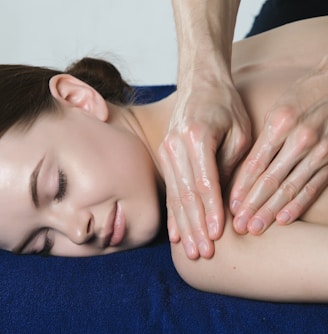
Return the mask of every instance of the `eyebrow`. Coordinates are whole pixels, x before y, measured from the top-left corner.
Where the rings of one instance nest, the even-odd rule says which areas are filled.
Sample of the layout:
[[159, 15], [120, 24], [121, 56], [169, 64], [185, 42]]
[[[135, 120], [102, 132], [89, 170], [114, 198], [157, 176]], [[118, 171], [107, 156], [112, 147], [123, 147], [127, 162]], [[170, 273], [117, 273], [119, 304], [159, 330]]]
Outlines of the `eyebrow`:
[[37, 188], [37, 183], [39, 174], [44, 158], [42, 158], [37, 164], [32, 173], [30, 177], [30, 191], [32, 198], [33, 203], [35, 207], [35, 208], [39, 208], [39, 200]]

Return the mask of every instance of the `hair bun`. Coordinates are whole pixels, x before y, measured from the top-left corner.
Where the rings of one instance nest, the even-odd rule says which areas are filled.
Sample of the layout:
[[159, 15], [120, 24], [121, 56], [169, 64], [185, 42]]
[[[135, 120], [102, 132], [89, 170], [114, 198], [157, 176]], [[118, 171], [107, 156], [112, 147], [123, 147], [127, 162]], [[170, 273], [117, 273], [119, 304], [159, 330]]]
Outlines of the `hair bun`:
[[110, 102], [117, 104], [124, 104], [129, 103], [132, 95], [132, 88], [122, 78], [120, 73], [114, 65], [104, 60], [87, 57], [85, 57], [69, 66], [66, 70], [66, 73], [72, 75], [88, 84], [98, 91], [102, 96], [102, 97]]

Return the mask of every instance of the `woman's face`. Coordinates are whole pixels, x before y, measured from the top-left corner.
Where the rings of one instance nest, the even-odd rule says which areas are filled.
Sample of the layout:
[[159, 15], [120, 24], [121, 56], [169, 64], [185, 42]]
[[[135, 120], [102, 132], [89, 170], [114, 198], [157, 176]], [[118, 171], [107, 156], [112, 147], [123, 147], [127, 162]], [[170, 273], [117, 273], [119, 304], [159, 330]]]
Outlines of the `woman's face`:
[[0, 248], [21, 253], [38, 253], [51, 246], [50, 254], [62, 256], [89, 256], [105, 254], [140, 246], [154, 237], [159, 227], [160, 217], [157, 188], [153, 163], [142, 141], [123, 123], [114, 119], [106, 123], [78, 108], [63, 111], [63, 114], [42, 117], [25, 133], [10, 129], [0, 140]]

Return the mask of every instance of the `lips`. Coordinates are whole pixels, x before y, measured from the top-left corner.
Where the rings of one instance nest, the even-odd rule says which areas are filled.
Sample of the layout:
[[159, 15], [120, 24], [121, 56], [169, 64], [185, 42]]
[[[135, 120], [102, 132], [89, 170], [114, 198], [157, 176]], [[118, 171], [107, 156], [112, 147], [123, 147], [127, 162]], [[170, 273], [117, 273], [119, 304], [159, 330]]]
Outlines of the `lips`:
[[113, 209], [110, 213], [106, 222], [104, 229], [104, 234], [103, 232], [104, 237], [101, 239], [103, 248], [106, 248], [110, 246], [115, 246], [119, 245], [122, 241], [124, 237], [125, 231], [125, 217], [121, 207], [116, 201], [113, 208]]

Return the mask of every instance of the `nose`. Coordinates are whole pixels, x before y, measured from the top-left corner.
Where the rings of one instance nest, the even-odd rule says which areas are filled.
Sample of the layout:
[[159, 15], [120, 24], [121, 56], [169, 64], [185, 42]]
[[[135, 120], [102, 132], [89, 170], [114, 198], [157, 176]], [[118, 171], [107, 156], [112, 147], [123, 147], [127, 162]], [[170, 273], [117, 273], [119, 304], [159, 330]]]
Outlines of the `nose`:
[[74, 243], [79, 245], [84, 244], [88, 242], [93, 238], [94, 234], [93, 227], [93, 223], [91, 218], [88, 219], [83, 221], [78, 222], [74, 222], [69, 225], [71, 225], [68, 232], [66, 233], [69, 239]]
[[52, 227], [56, 230], [64, 235], [74, 243], [78, 245], [84, 244], [90, 241], [95, 235], [94, 220], [92, 214], [82, 213], [72, 213], [74, 214], [62, 215], [64, 214], [57, 215], [53, 222]]

